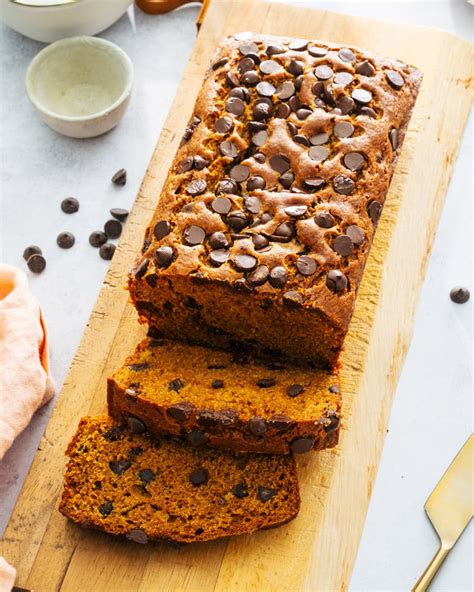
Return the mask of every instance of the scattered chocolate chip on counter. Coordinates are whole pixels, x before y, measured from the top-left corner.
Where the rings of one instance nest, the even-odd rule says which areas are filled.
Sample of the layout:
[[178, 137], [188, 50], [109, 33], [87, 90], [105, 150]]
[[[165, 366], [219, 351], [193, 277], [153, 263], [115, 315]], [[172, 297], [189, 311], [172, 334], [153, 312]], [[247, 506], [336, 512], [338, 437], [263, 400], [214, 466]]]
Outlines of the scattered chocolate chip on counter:
[[89, 244], [94, 247], [97, 248], [101, 247], [101, 246], [107, 242], [107, 236], [105, 232], [101, 231], [94, 231], [90, 234], [89, 239]]
[[34, 273], [38, 274], [43, 272], [46, 267], [46, 260], [42, 254], [37, 253], [30, 256], [27, 261], [27, 265], [30, 270]]
[[117, 185], [125, 185], [127, 180], [127, 174], [126, 170], [122, 168], [123, 169], [120, 169], [114, 174], [112, 178], [112, 182]]
[[470, 292], [467, 288], [459, 286], [455, 286], [450, 292], [450, 297], [453, 302], [457, 304], [463, 304], [467, 302], [470, 298]]
[[109, 210], [111, 211], [110, 212], [111, 216], [121, 222], [125, 221], [129, 214], [129, 211], [125, 209], [121, 208], [113, 208]]
[[37, 254], [42, 255], [42, 250], [39, 246], [33, 245], [26, 247], [23, 253], [23, 258], [27, 261], [29, 260], [31, 256]]
[[70, 232], [61, 232], [58, 236], [56, 241], [58, 246], [63, 249], [70, 249], [75, 243], [75, 239], [74, 235]]
[[115, 219], [111, 219], [106, 222], [104, 226], [104, 230], [108, 238], [111, 239], [119, 238], [122, 232], [122, 223]]
[[76, 198], [72, 197], [66, 197], [61, 203], [61, 209], [64, 213], [69, 214], [76, 213], [79, 209], [80, 205], [78, 200]]
[[113, 257], [116, 247], [114, 244], [106, 242], [100, 248], [99, 253], [101, 258], [105, 260], [111, 260]]

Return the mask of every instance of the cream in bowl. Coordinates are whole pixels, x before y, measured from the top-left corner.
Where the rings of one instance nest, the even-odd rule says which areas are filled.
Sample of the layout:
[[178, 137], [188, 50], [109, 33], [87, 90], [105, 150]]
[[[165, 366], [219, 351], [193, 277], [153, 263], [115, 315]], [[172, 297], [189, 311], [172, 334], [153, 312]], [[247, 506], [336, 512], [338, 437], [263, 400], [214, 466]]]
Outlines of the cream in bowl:
[[47, 124], [56, 131], [64, 135], [77, 138], [84, 138], [97, 136], [110, 130], [119, 122], [129, 103], [133, 79], [133, 66], [126, 53], [113, 43], [94, 37], [74, 37], [58, 41], [42, 50], [32, 61], [26, 74], [26, 87], [29, 98]]

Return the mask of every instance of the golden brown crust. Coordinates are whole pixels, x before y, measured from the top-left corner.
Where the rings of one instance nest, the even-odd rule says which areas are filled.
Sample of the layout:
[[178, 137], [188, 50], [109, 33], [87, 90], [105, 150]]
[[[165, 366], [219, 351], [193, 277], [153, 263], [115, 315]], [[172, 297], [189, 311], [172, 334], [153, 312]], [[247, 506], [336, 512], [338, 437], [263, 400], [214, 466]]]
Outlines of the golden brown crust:
[[[419, 71], [395, 60], [378, 58], [357, 49], [319, 42], [304, 43], [256, 34], [245, 40], [229, 37], [222, 43], [207, 74], [183, 142], [176, 155], [155, 214], [147, 230], [143, 254], [130, 277], [130, 294], [142, 317], [159, 326], [167, 336], [230, 348], [234, 339], [277, 351], [296, 360], [334, 367], [352, 314], [356, 295], [381, 210], [422, 77]], [[194, 311], [184, 306], [184, 301], [191, 293], [198, 306]], [[213, 233], [224, 233], [227, 245], [221, 248]], [[256, 108], [256, 101], [269, 104], [270, 115]], [[272, 277], [272, 270], [283, 267], [283, 276]], [[224, 331], [228, 337], [212, 335], [212, 329]], [[286, 97], [282, 83], [291, 84]], [[281, 46], [282, 52], [275, 54], [275, 46]], [[349, 124], [354, 129], [347, 138]], [[266, 315], [257, 314], [263, 306]]]
[[257, 361], [245, 354], [231, 354], [206, 348], [162, 340], [151, 339], [142, 342], [124, 364], [108, 381], [108, 410], [110, 415], [123, 422], [140, 420], [152, 434], [184, 437], [192, 444], [236, 451], [281, 454], [329, 448], [337, 445], [340, 423], [341, 399], [337, 374], [300, 368], [289, 368], [274, 362]]
[[59, 511], [77, 524], [116, 535], [124, 535], [130, 540], [141, 543], [153, 540], [173, 542], [182, 544], [253, 532], [258, 529], [279, 526], [294, 518], [299, 511], [300, 499], [295, 462], [291, 456], [245, 455], [208, 450], [200, 451], [178, 442], [167, 439], [155, 439], [146, 434], [132, 434], [122, 425], [108, 417], [87, 417], [82, 419], [67, 451], [69, 457]]

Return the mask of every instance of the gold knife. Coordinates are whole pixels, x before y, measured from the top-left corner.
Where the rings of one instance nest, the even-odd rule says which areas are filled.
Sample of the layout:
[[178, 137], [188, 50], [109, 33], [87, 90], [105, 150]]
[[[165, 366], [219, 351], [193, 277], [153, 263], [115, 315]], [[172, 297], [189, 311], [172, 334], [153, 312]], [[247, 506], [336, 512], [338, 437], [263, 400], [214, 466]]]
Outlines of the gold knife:
[[437, 532], [441, 542], [440, 548], [414, 587], [412, 592], [423, 592], [427, 590], [436, 573], [466, 527], [474, 513], [474, 497], [473, 493], [474, 475], [474, 435], [471, 435], [458, 453], [429, 497], [425, 505], [425, 510], [433, 526]]

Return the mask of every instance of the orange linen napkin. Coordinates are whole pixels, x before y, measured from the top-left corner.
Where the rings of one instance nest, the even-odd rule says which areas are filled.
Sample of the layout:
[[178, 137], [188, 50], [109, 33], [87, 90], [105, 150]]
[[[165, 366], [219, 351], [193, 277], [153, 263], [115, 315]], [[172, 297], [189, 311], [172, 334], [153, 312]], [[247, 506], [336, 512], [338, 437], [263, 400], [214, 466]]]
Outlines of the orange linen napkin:
[[0, 460], [4, 455], [16, 437], [27, 426], [36, 410], [50, 400], [54, 393], [55, 385], [50, 375], [48, 353], [47, 333], [39, 304], [29, 290], [26, 275], [15, 267], [0, 264]]

